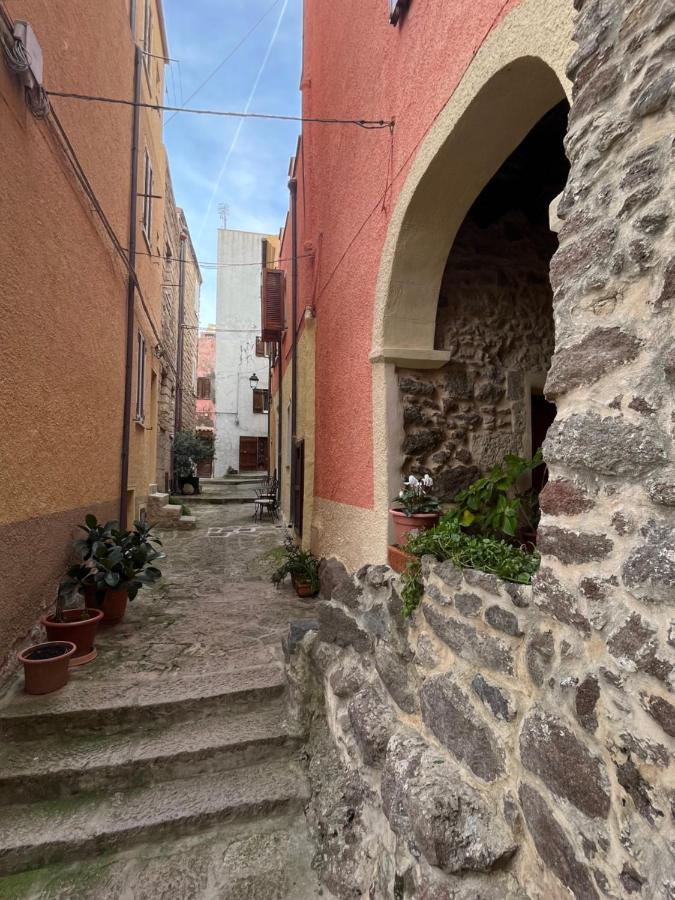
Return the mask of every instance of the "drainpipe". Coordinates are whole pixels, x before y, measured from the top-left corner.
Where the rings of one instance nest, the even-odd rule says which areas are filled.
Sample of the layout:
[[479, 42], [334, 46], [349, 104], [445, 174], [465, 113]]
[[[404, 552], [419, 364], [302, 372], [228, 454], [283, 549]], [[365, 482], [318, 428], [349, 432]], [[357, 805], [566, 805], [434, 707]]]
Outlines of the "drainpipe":
[[298, 274], [297, 269], [297, 179], [293, 176], [289, 181], [289, 187], [291, 203], [291, 246], [292, 268], [291, 297], [291, 346], [292, 368], [291, 399], [291, 499], [290, 510], [292, 523], [295, 518], [295, 448], [297, 429], [297, 301]]
[[185, 250], [187, 237], [181, 225], [179, 255], [179, 294], [176, 375], [175, 410], [174, 415], [174, 430], [176, 434], [182, 430], [183, 394], [185, 313]]
[[125, 355], [125, 377], [120, 486], [119, 520], [121, 529], [126, 527], [128, 510], [127, 501], [131, 423], [131, 416], [135, 314], [135, 278], [137, 231], [138, 155], [140, 132], [141, 70], [141, 49], [135, 45], [134, 68], [134, 101], [132, 121], [131, 164], [129, 215], [127, 305], [127, 321]]
[[[268, 476], [271, 476], [271, 460], [270, 456], [271, 438], [271, 413], [272, 391], [272, 376], [271, 353], [268, 353], [268, 399], [267, 442], [268, 464]], [[261, 282], [265, 275], [265, 271], [267, 268], [267, 260], [268, 242], [266, 238], [261, 241], [262, 247], [262, 259]]]

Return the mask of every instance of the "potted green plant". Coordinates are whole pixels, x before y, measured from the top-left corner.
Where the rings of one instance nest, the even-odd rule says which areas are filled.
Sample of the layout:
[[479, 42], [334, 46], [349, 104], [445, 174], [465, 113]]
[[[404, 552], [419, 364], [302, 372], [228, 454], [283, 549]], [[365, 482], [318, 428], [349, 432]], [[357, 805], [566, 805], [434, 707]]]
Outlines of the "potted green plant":
[[419, 531], [434, 527], [440, 518], [440, 505], [438, 499], [429, 494], [434, 484], [431, 478], [427, 473], [421, 480], [412, 475], [404, 482], [404, 487], [393, 501], [397, 508], [392, 507], [390, 511], [393, 519], [396, 542], [399, 546], [403, 546], [411, 532]]
[[24, 671], [24, 685], [26, 693], [33, 694], [44, 694], [52, 692], [62, 687], [67, 683], [69, 675], [69, 663], [77, 649], [74, 643], [66, 641], [51, 641], [29, 647], [19, 653], [18, 658], [23, 665]]
[[41, 623], [45, 627], [48, 640], [52, 642], [72, 642], [76, 647], [76, 652], [68, 659], [71, 667], [82, 665], [91, 661], [96, 657], [95, 639], [98, 625], [103, 617], [102, 610], [92, 607], [66, 609], [66, 599], [88, 575], [89, 569], [83, 565], [70, 568], [60, 585], [57, 594], [55, 613], [41, 617]]
[[77, 586], [85, 598], [85, 608], [102, 609], [103, 619], [107, 622], [115, 622], [123, 618], [128, 600], [133, 600], [141, 587], [156, 582], [161, 576], [161, 572], [153, 563], [165, 556], [157, 547], [161, 547], [161, 541], [151, 533], [152, 527], [146, 522], [137, 520], [131, 530], [120, 529], [117, 522], [99, 523], [94, 515], [89, 514], [81, 527], [86, 536], [74, 542], [74, 546], [82, 558], [82, 563], [68, 569], [65, 587]]
[[118, 622], [124, 617], [128, 600], [133, 600], [143, 586], [155, 583], [162, 575], [161, 570], [152, 564], [165, 556], [155, 546], [161, 546], [161, 541], [150, 534], [151, 526], [140, 520], [135, 522], [132, 530], [111, 529], [109, 538], [97, 544], [93, 551], [91, 559], [94, 570], [93, 580], [99, 591], [105, 591], [102, 603], [103, 619], [110, 623]]
[[179, 431], [174, 437], [172, 450], [173, 456], [173, 469], [175, 485], [175, 489], [182, 493], [186, 485], [191, 485], [195, 493], [199, 494], [199, 478], [197, 474], [197, 465], [201, 460], [213, 455], [213, 444], [202, 439], [192, 432], [186, 431]]
[[302, 598], [314, 597], [319, 592], [319, 561], [311, 552], [303, 550], [288, 537], [285, 542], [283, 560], [272, 576], [272, 582], [278, 587], [289, 574], [298, 596]]

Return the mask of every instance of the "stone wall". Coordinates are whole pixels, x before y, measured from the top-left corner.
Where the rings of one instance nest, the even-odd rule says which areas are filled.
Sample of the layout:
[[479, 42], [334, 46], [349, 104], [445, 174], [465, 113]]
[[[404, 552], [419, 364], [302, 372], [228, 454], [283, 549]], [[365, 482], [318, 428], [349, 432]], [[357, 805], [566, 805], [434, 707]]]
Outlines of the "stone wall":
[[554, 343], [552, 297], [548, 271], [557, 240], [545, 223], [533, 223], [520, 211], [512, 211], [481, 228], [470, 214], [456, 238], [443, 278], [437, 319], [436, 348], [450, 350], [452, 362], [435, 372], [398, 371], [404, 421], [404, 474], [431, 473], [440, 497], [451, 501], [457, 493], [509, 453], [529, 456], [531, 449], [529, 404], [532, 387], [541, 393], [552, 355]]
[[335, 561], [324, 563], [318, 621], [291, 630], [291, 677], [306, 725], [310, 725], [310, 776], [314, 795], [308, 814], [318, 842], [324, 884], [338, 896], [426, 900], [626, 897], [634, 893], [650, 898], [675, 896], [672, 848], [672, 785], [666, 773], [672, 761], [673, 709], [653, 686], [669, 676], [669, 664], [648, 629], [637, 624], [611, 629], [611, 638], [603, 649], [604, 626], [544, 569], [535, 589], [503, 582], [496, 577], [423, 558], [425, 592], [421, 607], [408, 622], [401, 616], [400, 579], [386, 566], [370, 566], [351, 576]]

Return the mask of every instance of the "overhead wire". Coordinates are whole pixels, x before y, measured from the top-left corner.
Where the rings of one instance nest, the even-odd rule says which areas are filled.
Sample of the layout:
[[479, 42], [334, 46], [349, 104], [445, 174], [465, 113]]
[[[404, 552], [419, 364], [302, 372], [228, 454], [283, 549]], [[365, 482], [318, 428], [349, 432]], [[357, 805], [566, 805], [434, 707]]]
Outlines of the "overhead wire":
[[[275, 0], [272, 4], [216, 67], [184, 101], [181, 95], [181, 106], [183, 106], [191, 101], [237, 52], [240, 48], [259, 26], [282, 0]], [[166, 126], [180, 113], [176, 110], [167, 120], [165, 124]]]
[[388, 128], [392, 128], [395, 123], [391, 120], [375, 120], [360, 118], [319, 117], [308, 117], [277, 114], [190, 108], [143, 102], [136, 103], [132, 100], [71, 92], [54, 90], [46, 90], [47, 96], [81, 101], [124, 105], [132, 107], [136, 106], [156, 111], [181, 112], [198, 115], [246, 119], [252, 119], [295, 122], [334, 125], [352, 125], [368, 130], [376, 130]]

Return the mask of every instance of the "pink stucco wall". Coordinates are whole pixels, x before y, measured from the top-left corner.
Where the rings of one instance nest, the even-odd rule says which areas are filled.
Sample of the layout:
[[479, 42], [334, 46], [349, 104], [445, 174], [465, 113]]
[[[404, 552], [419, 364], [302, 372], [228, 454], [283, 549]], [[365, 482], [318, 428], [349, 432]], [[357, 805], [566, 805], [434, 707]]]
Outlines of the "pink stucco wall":
[[211, 399], [204, 399], [197, 397], [196, 404], [196, 415], [197, 425], [205, 425], [209, 423], [213, 426], [215, 425], [215, 364], [216, 338], [215, 331], [200, 332], [198, 343], [197, 378], [209, 378], [211, 382]]
[[[409, 13], [400, 27], [389, 25], [387, 0], [361, 0], [340, 6], [329, 0], [305, 3], [303, 80], [303, 114], [308, 117], [396, 119], [395, 131], [366, 131], [357, 127], [304, 124], [299, 183], [299, 255], [312, 248], [316, 257], [299, 261], [299, 310], [314, 304], [317, 315], [316, 348], [316, 459], [315, 496], [366, 508], [373, 505], [373, 463], [370, 348], [372, 335], [374, 293], [382, 249], [392, 209], [418, 147], [457, 86], [478, 48], [502, 17], [518, 4], [515, 0], [412, 0]], [[390, 170], [395, 176], [383, 204]]]

